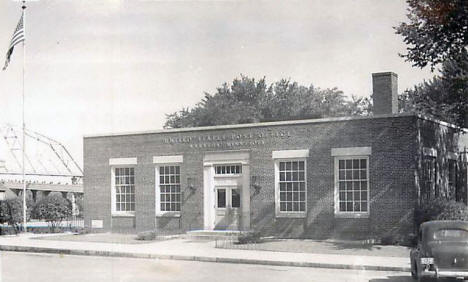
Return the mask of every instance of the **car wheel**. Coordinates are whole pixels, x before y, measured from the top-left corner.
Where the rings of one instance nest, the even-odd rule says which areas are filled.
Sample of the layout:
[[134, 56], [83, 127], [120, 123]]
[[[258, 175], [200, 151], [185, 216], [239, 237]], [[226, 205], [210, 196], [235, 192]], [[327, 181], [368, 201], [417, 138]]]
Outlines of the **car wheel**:
[[419, 275], [417, 267], [415, 267], [416, 277], [417, 281], [420, 282], [428, 282], [437, 281], [437, 279], [431, 277], [427, 277], [421, 276]]

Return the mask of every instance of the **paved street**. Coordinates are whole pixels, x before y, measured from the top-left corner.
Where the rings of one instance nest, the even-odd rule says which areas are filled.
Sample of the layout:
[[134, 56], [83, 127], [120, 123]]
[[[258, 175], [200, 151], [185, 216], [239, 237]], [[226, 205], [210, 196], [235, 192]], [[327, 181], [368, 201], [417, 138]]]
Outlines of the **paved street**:
[[293, 281], [297, 282], [304, 281], [370, 281], [375, 282], [394, 281], [399, 282], [412, 281], [408, 273], [394, 272], [343, 270], [305, 268], [299, 267], [285, 267], [254, 265], [214, 263], [183, 261], [122, 258], [79, 256], [72, 256], [49, 254], [1, 252], [1, 282], [10, 281], [32, 281], [36, 282], [47, 281], [117, 281], [121, 282], [128, 281], [241, 281], [253, 281], [257, 282], [264, 281], [272, 282], [279, 281]]

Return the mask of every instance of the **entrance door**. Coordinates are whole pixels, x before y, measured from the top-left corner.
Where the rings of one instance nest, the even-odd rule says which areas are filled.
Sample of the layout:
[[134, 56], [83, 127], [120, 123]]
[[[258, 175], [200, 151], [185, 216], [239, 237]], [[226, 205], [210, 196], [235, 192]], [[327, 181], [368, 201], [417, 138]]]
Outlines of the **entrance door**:
[[241, 204], [240, 187], [236, 186], [216, 186], [215, 189], [215, 216], [214, 229], [223, 230], [239, 230], [239, 225], [240, 212]]
[[247, 151], [220, 151], [218, 152], [206, 152], [203, 158], [203, 209], [204, 229], [209, 230], [219, 229], [230, 230], [250, 230], [250, 176], [249, 163], [250, 153]]

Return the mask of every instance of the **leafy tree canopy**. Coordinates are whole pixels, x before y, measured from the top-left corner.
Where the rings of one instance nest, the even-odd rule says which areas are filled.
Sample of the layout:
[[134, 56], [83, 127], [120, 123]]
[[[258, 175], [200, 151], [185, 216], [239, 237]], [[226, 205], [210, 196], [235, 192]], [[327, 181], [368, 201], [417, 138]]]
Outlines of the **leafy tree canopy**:
[[204, 99], [191, 109], [186, 108], [174, 113], [166, 115], [165, 128], [178, 128], [260, 122], [283, 120], [287, 120], [332, 117], [369, 114], [369, 98], [359, 98], [352, 96], [349, 100], [338, 88], [322, 89], [311, 86], [304, 86], [286, 79], [270, 84], [266, 83], [265, 78], [258, 80], [241, 75], [241, 78], [234, 79], [231, 85], [225, 84], [218, 88], [214, 94], [205, 93]]
[[408, 61], [412, 62], [414, 66], [423, 67], [430, 65], [432, 69], [438, 64], [451, 60], [455, 62], [460, 62], [460, 56], [464, 56], [467, 52], [468, 38], [468, 0], [407, 0], [409, 7], [409, 11], [408, 15], [409, 22], [401, 23], [396, 29], [396, 33], [402, 35], [407, 46], [407, 54], [402, 55]]
[[462, 127], [468, 127], [468, 60], [463, 60], [456, 63], [452, 61], [448, 61], [443, 64], [440, 76], [436, 76], [432, 79], [416, 86], [412, 89], [406, 90], [400, 97], [400, 111], [407, 112], [413, 112], [431, 115], [438, 119], [452, 123]]
[[60, 225], [61, 221], [66, 219], [72, 215], [71, 204], [68, 200], [62, 197], [60, 193], [52, 193], [46, 197], [42, 198], [35, 206], [32, 212], [34, 217], [40, 219], [47, 221], [50, 226], [53, 230]]
[[400, 100], [403, 111], [415, 111], [421, 113], [429, 114], [462, 127], [468, 127], [468, 95], [467, 91], [468, 81], [468, 0], [407, 0], [409, 8], [408, 18], [409, 22], [400, 24], [396, 29], [396, 33], [402, 35], [407, 46], [407, 54], [402, 55], [408, 61], [421, 68], [430, 65], [432, 72], [438, 64], [442, 66], [439, 76], [435, 76], [432, 80], [423, 83], [404, 93]]
[[[7, 223], [14, 228], [15, 232], [18, 233], [21, 229], [21, 225], [23, 222], [23, 201], [22, 197], [16, 197], [0, 201], [0, 219], [1, 223]], [[32, 199], [27, 196], [26, 208], [27, 206], [26, 213], [26, 220], [30, 219], [31, 212], [31, 208], [33, 205]]]

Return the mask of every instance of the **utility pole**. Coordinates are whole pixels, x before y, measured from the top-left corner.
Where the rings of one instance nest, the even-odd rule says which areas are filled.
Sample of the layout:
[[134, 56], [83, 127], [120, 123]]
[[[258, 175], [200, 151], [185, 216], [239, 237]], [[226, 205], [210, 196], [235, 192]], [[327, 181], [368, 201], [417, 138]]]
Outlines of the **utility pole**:
[[22, 0], [22, 5], [24, 38], [23, 43], [22, 41], [23, 47], [23, 62], [22, 81], [23, 79], [22, 86], [22, 171], [23, 193], [23, 228], [24, 232], [27, 232], [27, 217], [26, 194], [26, 190], [25, 167], [25, 126], [25, 76], [26, 54], [26, 43], [25, 45], [26, 37], [26, 0]]

